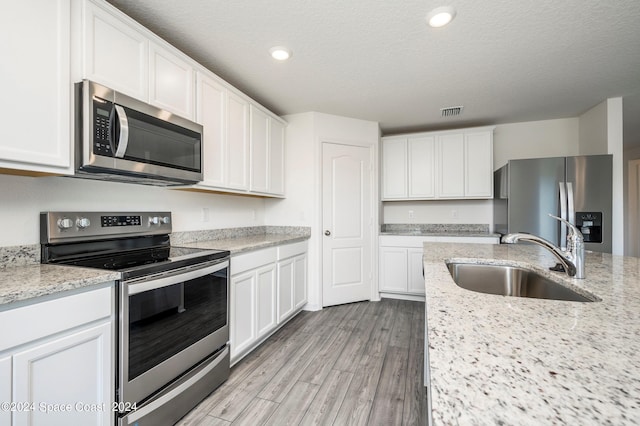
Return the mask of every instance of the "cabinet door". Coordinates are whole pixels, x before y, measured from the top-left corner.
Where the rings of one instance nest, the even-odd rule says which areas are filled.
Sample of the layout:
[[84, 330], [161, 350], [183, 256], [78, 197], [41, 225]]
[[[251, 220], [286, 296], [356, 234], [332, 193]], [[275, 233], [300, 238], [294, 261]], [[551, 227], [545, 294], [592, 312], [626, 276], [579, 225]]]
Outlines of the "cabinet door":
[[294, 309], [302, 308], [307, 302], [307, 255], [303, 254], [295, 257], [294, 260]]
[[[14, 413], [14, 424], [47, 425], [69, 425], [73, 424], [100, 425], [111, 425], [113, 420], [111, 406], [114, 396], [112, 378], [114, 374], [111, 354], [112, 324], [108, 322], [49, 341], [15, 354], [13, 358], [13, 371], [14, 401], [39, 403], [70, 405], [69, 411], [47, 412], [39, 409]], [[91, 410], [90, 407], [101, 407], [105, 402], [105, 410]]]
[[256, 326], [256, 278], [255, 271], [251, 271], [231, 278], [231, 308], [230, 336], [231, 356], [232, 358], [251, 345], [257, 339]]
[[492, 132], [465, 133], [465, 197], [474, 198], [493, 198], [493, 170], [492, 147]]
[[407, 292], [407, 248], [385, 247], [380, 247], [380, 291], [399, 292]]
[[[0, 403], [8, 402], [12, 402], [11, 392], [12, 378], [12, 369], [11, 356], [6, 356], [0, 359]], [[11, 425], [11, 410], [0, 410], [0, 424], [5, 425]]]
[[282, 322], [285, 319], [294, 311], [294, 303], [293, 299], [294, 293], [294, 282], [295, 278], [294, 273], [294, 263], [293, 258], [291, 258], [278, 262], [278, 323]]
[[248, 122], [249, 106], [248, 102], [236, 94], [229, 91], [227, 105], [227, 142], [228, 146], [227, 161], [228, 170], [227, 183], [229, 188], [245, 190], [249, 189], [248, 174], [249, 153], [248, 134]]
[[284, 195], [284, 177], [285, 128], [283, 124], [275, 119], [271, 119], [270, 124], [269, 157], [269, 187], [268, 192], [275, 195]]
[[408, 151], [408, 163], [409, 167], [408, 188], [408, 196], [411, 198], [435, 198], [435, 137], [431, 136], [429, 137], [409, 138], [407, 147]]
[[438, 137], [438, 145], [440, 162], [439, 165], [439, 189], [438, 194], [439, 198], [462, 198], [464, 195], [464, 142], [463, 133], [458, 134], [442, 135]]
[[257, 336], [258, 338], [269, 333], [277, 324], [277, 312], [276, 308], [277, 304], [276, 297], [277, 290], [276, 285], [276, 271], [275, 264], [271, 264], [256, 270], [257, 290]]
[[198, 89], [196, 121], [203, 126], [203, 170], [204, 174], [203, 183], [207, 185], [224, 187], [227, 165], [226, 157], [227, 153], [225, 129], [226, 97], [226, 91], [224, 87], [202, 73], [198, 73], [197, 82]]
[[406, 138], [391, 138], [382, 140], [382, 154], [383, 160], [382, 169], [382, 199], [401, 199], [407, 197], [407, 143]]
[[34, 0], [26, 2], [5, 3], [0, 14], [0, 54], [2, 61], [0, 68], [0, 85], [3, 101], [2, 116], [3, 130], [0, 142], [0, 169], [5, 168], [28, 170], [37, 172], [72, 173], [71, 161], [70, 106], [70, 36], [71, 14], [69, 0]]
[[269, 157], [268, 147], [269, 127], [269, 117], [262, 111], [251, 105], [250, 108], [250, 166], [250, 190], [256, 192], [268, 192]]
[[89, 79], [146, 102], [148, 98], [148, 48], [148, 42], [146, 37], [137, 31], [128, 23], [87, 1], [85, 5], [84, 16], [84, 26], [83, 77]]
[[425, 294], [425, 282], [423, 272], [423, 249], [417, 248], [408, 248], [408, 274], [407, 291], [410, 293]]
[[180, 57], [152, 43], [149, 54], [149, 103], [188, 119], [194, 120], [194, 70], [192, 66]]

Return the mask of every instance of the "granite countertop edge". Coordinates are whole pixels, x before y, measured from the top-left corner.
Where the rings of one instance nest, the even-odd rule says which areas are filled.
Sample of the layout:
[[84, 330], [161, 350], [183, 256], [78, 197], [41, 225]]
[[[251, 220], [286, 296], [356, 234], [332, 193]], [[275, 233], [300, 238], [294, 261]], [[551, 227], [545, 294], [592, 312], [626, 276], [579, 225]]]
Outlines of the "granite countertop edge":
[[[552, 255], [538, 246], [449, 243], [430, 243], [424, 256], [428, 351], [433, 424], [589, 424], [640, 424], [640, 412], [637, 408], [640, 392], [640, 342], [637, 338], [640, 333], [640, 259], [599, 253], [586, 253], [586, 279], [580, 280], [546, 270], [556, 262]], [[446, 266], [447, 261], [517, 265], [532, 269], [580, 292], [596, 296], [600, 301], [585, 303], [490, 295], [462, 289], [455, 284]]]
[[119, 272], [72, 266], [41, 264], [26, 265], [12, 266], [0, 268], [0, 309], [10, 309], [14, 307], [22, 306], [23, 302], [37, 303], [41, 297], [55, 295], [59, 292], [62, 297], [64, 292], [85, 288], [117, 280], [121, 277]]
[[432, 232], [410, 231], [385, 231], [383, 232], [379, 232], [379, 236], [405, 236], [428, 237], [447, 237], [464, 238], [468, 237], [475, 238], [494, 238], [499, 239], [502, 235], [498, 233], [478, 233], [461, 231], [441, 232]]
[[309, 239], [310, 235], [265, 234], [264, 234], [260, 235], [248, 236], [223, 239], [217, 239], [200, 241], [181, 244], [181, 246], [205, 249], [227, 250], [231, 252], [231, 256], [235, 256], [257, 250], [304, 241]]

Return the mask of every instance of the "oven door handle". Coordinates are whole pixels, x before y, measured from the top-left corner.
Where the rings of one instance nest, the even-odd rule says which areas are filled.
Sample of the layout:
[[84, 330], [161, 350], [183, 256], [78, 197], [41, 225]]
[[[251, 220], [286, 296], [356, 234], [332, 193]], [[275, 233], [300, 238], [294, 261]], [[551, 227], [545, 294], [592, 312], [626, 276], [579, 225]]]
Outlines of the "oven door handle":
[[176, 284], [205, 276], [229, 267], [229, 261], [227, 260], [222, 262], [218, 262], [213, 265], [204, 268], [192, 269], [188, 271], [180, 270], [167, 272], [166, 276], [158, 275], [151, 277], [147, 277], [140, 281], [124, 282], [127, 286], [127, 294], [132, 295]]

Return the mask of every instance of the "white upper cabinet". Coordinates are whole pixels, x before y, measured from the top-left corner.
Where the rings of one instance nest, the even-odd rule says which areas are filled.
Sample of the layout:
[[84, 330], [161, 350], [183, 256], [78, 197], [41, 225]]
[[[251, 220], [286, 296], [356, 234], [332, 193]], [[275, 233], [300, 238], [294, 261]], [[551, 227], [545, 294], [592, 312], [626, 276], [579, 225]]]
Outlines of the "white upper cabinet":
[[227, 138], [228, 149], [227, 156], [228, 175], [227, 186], [232, 189], [243, 190], [249, 190], [249, 140], [248, 136], [249, 126], [249, 103], [243, 98], [231, 92], [228, 93]]
[[179, 56], [151, 42], [149, 60], [150, 69], [149, 78], [149, 103], [188, 119], [194, 120], [194, 92], [194, 68]]
[[143, 101], [148, 101], [149, 75], [149, 42], [147, 37], [128, 22], [124, 21], [121, 15], [117, 16], [91, 2], [88, 1], [74, 5], [83, 5], [81, 24], [83, 30], [81, 59], [82, 67], [81, 75], [78, 79], [88, 79], [96, 82]]
[[203, 184], [222, 188], [226, 183], [227, 166], [226, 121], [226, 89], [215, 80], [198, 71], [197, 82], [198, 87], [196, 120], [205, 130], [203, 134]]
[[409, 183], [408, 194], [409, 198], [431, 198], [435, 197], [435, 172], [436, 146], [435, 136], [426, 137], [408, 138], [408, 158], [409, 174], [408, 185]]
[[439, 189], [438, 193], [440, 198], [460, 198], [464, 197], [464, 139], [463, 134], [450, 134], [438, 136], [438, 147], [440, 152], [439, 159]]
[[270, 118], [269, 160], [269, 188], [268, 192], [275, 195], [283, 196], [285, 192], [284, 185], [285, 145], [285, 127], [283, 123], [273, 118]]
[[382, 199], [403, 199], [407, 198], [407, 138], [383, 138], [382, 147], [382, 172], [383, 176], [382, 195]]
[[382, 200], [387, 201], [412, 199], [417, 200], [439, 199], [492, 198], [493, 184], [492, 136], [493, 128], [464, 129], [456, 131], [434, 132], [386, 137], [382, 138]]
[[251, 104], [250, 111], [250, 152], [251, 162], [250, 185], [251, 191], [260, 192], [268, 192], [269, 155], [268, 145], [269, 133], [269, 116]]
[[16, 2], [4, 8], [0, 14], [0, 34], [3, 41], [0, 45], [0, 53], [3, 63], [0, 67], [0, 86], [4, 102], [2, 122], [5, 123], [0, 141], [0, 171], [11, 169], [10, 173], [31, 174], [73, 174], [71, 151], [70, 113], [71, 109], [70, 61], [70, 35], [71, 15], [70, 0], [34, 0], [26, 2]]
[[469, 133], [465, 133], [465, 197], [470, 198], [489, 198], [493, 197], [493, 165], [492, 132], [484, 131], [486, 132]]
[[278, 120], [252, 104], [250, 110], [250, 190], [256, 193], [263, 193], [275, 195], [284, 195], [284, 125]]

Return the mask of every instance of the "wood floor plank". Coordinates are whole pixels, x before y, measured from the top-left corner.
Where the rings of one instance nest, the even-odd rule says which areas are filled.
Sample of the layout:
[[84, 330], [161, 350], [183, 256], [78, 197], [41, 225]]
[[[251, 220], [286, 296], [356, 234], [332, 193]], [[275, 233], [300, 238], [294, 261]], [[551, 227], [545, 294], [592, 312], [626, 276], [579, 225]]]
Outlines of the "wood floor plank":
[[356, 325], [349, 340], [338, 357], [334, 366], [335, 369], [352, 372], [356, 371], [359, 361], [362, 357], [363, 352], [376, 323], [376, 313], [379, 302], [374, 302], [368, 304]]
[[366, 353], [373, 356], [384, 357], [389, 341], [395, 317], [397, 304], [398, 300], [388, 299], [383, 299], [379, 304], [378, 313], [374, 327], [364, 348], [364, 353]]
[[199, 424], [198, 422], [198, 426], [230, 426], [231, 424], [230, 422], [211, 416], [207, 415]]
[[402, 425], [403, 413], [408, 357], [408, 348], [400, 348], [390, 346], [387, 351], [376, 393], [369, 416], [368, 425], [375, 426]]
[[414, 311], [412, 317], [411, 339], [410, 342], [406, 384], [404, 400], [403, 419], [403, 425], [407, 425], [426, 424], [427, 414], [427, 388], [424, 387], [424, 333], [423, 331], [424, 311]]
[[278, 426], [298, 425], [304, 416], [306, 412], [316, 395], [319, 389], [318, 385], [311, 384], [303, 382], [297, 382], [292, 388], [273, 414], [263, 425], [267, 426], [271, 425]]
[[312, 336], [301, 333], [296, 333], [281, 343], [280, 347], [269, 356], [263, 358], [262, 362], [258, 364], [239, 381], [229, 381], [205, 400], [210, 414], [229, 421], [233, 421], [276, 375], [296, 352], [307, 343]]
[[321, 385], [333, 368], [337, 359], [351, 336], [351, 332], [343, 330], [335, 329], [331, 337], [327, 338], [326, 342], [321, 346], [311, 361], [304, 370], [299, 378], [300, 381]]
[[304, 371], [311, 362], [313, 358], [327, 338], [321, 335], [315, 335], [309, 337], [306, 343], [294, 354], [293, 354], [274, 376], [263, 388], [258, 397], [276, 402], [282, 402], [289, 391], [295, 384]]
[[[413, 318], [413, 310], [411, 306], [403, 303], [398, 304], [398, 311], [394, 313], [394, 322], [390, 337], [389, 346], [404, 348], [409, 349], [411, 330], [411, 322]], [[399, 302], [405, 302], [404, 300]]]
[[254, 398], [246, 408], [231, 425], [234, 426], [255, 426], [264, 424], [278, 408], [279, 404], [274, 402], [258, 398]]
[[306, 426], [325, 425], [329, 426], [334, 424], [335, 419], [341, 406], [350, 384], [353, 377], [352, 373], [336, 370], [331, 370], [319, 390], [308, 409], [300, 424]]
[[334, 425], [346, 425], [353, 426], [366, 425], [375, 395], [383, 364], [385, 358], [367, 355], [363, 355], [354, 374], [342, 404], [339, 410]]

